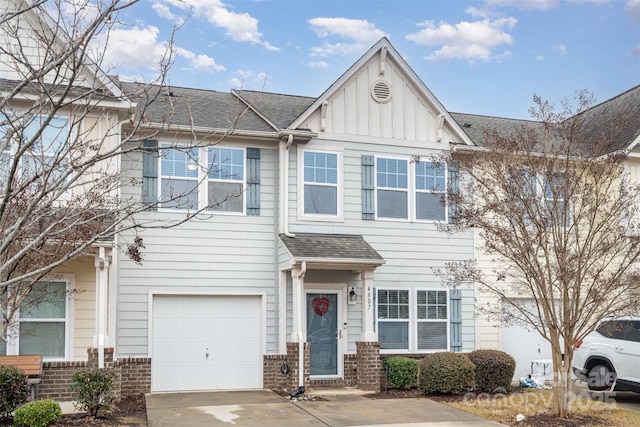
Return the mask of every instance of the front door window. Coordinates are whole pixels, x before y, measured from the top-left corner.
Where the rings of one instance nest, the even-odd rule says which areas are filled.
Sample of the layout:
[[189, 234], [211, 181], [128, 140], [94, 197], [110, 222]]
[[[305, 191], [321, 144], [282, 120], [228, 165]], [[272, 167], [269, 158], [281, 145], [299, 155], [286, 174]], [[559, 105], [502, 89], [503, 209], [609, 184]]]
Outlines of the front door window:
[[337, 293], [307, 293], [307, 340], [310, 344], [310, 374], [316, 376], [322, 376], [326, 375], [333, 376], [338, 375], [338, 297]]

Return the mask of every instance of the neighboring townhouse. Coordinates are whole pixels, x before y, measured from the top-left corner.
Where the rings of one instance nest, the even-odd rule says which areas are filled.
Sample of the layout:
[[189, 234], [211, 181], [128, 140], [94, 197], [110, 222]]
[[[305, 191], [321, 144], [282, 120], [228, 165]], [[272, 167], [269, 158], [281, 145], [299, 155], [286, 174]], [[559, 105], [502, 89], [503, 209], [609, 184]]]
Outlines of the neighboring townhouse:
[[[612, 123], [617, 123], [618, 129], [617, 139], [611, 141], [607, 148], [612, 153], [618, 151], [629, 151], [628, 164], [629, 177], [634, 182], [640, 182], [640, 105], [640, 85], [596, 105], [583, 112], [580, 125], [586, 127], [587, 134], [596, 135], [603, 132]], [[477, 348], [500, 349], [512, 355], [516, 361], [515, 379], [524, 376], [533, 370], [535, 373], [546, 374], [547, 379], [553, 379], [553, 368], [550, 344], [532, 328], [514, 324], [504, 325], [489, 320], [479, 315], [476, 324], [478, 331]], [[493, 129], [504, 135], [513, 133], [522, 125], [529, 127], [540, 126], [537, 122], [459, 113], [451, 113], [453, 117], [465, 131], [476, 146], [483, 146], [484, 129]], [[476, 245], [475, 259], [487, 272], [493, 268], [487, 256], [477, 250], [480, 240], [477, 229], [474, 238]], [[496, 304], [495, 295], [488, 295], [478, 288], [476, 296], [478, 305]]]
[[[0, 57], [1, 126], [0, 181], [6, 189], [9, 169], [20, 146], [8, 122], [17, 117], [28, 122], [21, 135], [24, 140], [29, 140], [42, 130], [36, 147], [45, 148], [19, 154], [18, 175], [26, 176], [65, 150], [60, 148], [79, 135], [83, 140], [102, 144], [101, 153], [118, 146], [120, 123], [130, 118], [135, 106], [123, 93], [121, 89], [93, 63], [58, 64], [48, 73], [38, 75], [41, 68], [51, 64], [51, 56], [66, 49], [66, 41], [48, 15], [28, 9], [0, 27], [0, 40], [3, 47]], [[35, 285], [31, 295], [12, 318], [1, 318], [9, 324], [7, 339], [0, 341], [0, 355], [38, 354], [43, 356], [44, 374], [38, 396], [64, 400], [70, 400], [69, 384], [72, 371], [87, 366], [106, 366], [104, 357], [96, 349], [107, 349], [108, 361], [116, 342], [116, 307], [114, 303], [116, 299], [115, 243], [112, 238], [92, 243], [74, 259], [59, 266]], [[43, 231], [52, 222], [61, 218], [54, 212], [57, 205], [62, 213], [72, 200], [71, 190], [62, 193], [50, 212], [32, 212], [26, 236], [37, 236], [39, 225]], [[107, 169], [116, 175], [113, 163], [105, 162], [87, 170], [85, 175], [88, 183]], [[22, 204], [18, 200], [2, 201], [10, 206], [5, 206], [3, 219], [11, 218], [6, 209], [30, 209], [39, 210], [28, 200]], [[26, 7], [24, 2], [7, 0], [0, 2], [0, 10], [8, 16], [19, 7]], [[3, 302], [12, 288], [5, 286], [5, 280], [11, 276], [10, 265], [5, 263], [3, 271]], [[59, 241], [49, 240], [37, 250], [54, 251]], [[3, 252], [3, 263], [7, 259], [13, 248], [7, 246]], [[8, 224], [3, 224], [3, 240], [8, 234]], [[31, 80], [25, 78], [31, 73], [35, 77]], [[50, 118], [48, 126], [41, 125]], [[27, 191], [16, 197], [25, 197]]]
[[[451, 217], [443, 198], [455, 171], [431, 162], [431, 156], [450, 149], [451, 144], [472, 144], [467, 135], [386, 39], [381, 39], [318, 98], [245, 91], [226, 93], [174, 87], [156, 93], [134, 84], [122, 84], [140, 106], [147, 96], [154, 99], [143, 115], [149, 133], [162, 131], [146, 142], [148, 150], [123, 162], [123, 168], [144, 184], [131, 190], [155, 207], [144, 219], [169, 220], [190, 215], [199, 208], [205, 210], [177, 228], [143, 230], [144, 259], [140, 267], [122, 255], [118, 261], [118, 311], [116, 357], [150, 357], [152, 391], [264, 388], [294, 389], [299, 386], [346, 385], [377, 390], [380, 386], [380, 357], [391, 354], [418, 355], [438, 351], [469, 351], [476, 348], [473, 286], [446, 290], [433, 270], [452, 260], [466, 260], [473, 256], [472, 231], [451, 236], [437, 229]], [[191, 196], [172, 200], [172, 196], [188, 188]]]

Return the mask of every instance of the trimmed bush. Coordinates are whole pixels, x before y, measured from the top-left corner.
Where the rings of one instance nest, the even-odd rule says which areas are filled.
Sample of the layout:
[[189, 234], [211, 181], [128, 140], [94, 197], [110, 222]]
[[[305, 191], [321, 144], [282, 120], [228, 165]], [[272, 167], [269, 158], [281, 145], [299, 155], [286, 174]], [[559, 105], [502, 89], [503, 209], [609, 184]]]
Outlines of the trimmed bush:
[[116, 372], [112, 369], [85, 369], [77, 371], [72, 375], [71, 391], [72, 395], [77, 402], [76, 407], [83, 411], [86, 411], [90, 416], [97, 417], [100, 411], [106, 416], [110, 415], [113, 409], [112, 405], [115, 399], [114, 389], [115, 389]]
[[440, 352], [426, 355], [419, 365], [420, 373], [420, 388], [427, 394], [449, 394], [456, 395], [461, 394], [474, 386], [475, 376], [475, 369], [473, 364], [465, 354], [448, 352]]
[[16, 410], [14, 416], [14, 425], [17, 427], [45, 427], [58, 421], [62, 414], [60, 404], [50, 399], [45, 399], [32, 402], [23, 405]]
[[23, 371], [13, 366], [0, 366], [0, 418], [10, 418], [13, 411], [28, 400], [29, 394], [29, 386], [27, 382], [26, 376]]
[[383, 360], [383, 365], [385, 369], [387, 381], [397, 388], [408, 388], [417, 385], [418, 379], [419, 361], [405, 357], [388, 357]]
[[479, 390], [483, 392], [495, 393], [497, 390], [504, 389], [508, 390], [512, 381], [514, 375], [516, 363], [512, 356], [502, 351], [496, 350], [490, 350], [475, 350], [466, 355], [471, 360], [475, 367], [476, 375], [476, 385]]

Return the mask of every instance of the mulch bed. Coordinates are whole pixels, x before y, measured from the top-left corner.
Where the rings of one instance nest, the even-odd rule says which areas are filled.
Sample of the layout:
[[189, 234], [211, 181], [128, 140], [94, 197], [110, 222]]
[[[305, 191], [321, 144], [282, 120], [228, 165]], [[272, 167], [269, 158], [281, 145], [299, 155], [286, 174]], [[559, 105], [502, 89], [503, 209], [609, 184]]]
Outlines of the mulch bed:
[[126, 396], [116, 402], [114, 411], [108, 418], [98, 417], [99, 418], [90, 417], [85, 414], [65, 415], [56, 423], [52, 426], [71, 426], [78, 427], [82, 426], [105, 427], [123, 426], [132, 427], [147, 427], [145, 398], [143, 393], [138, 395]]

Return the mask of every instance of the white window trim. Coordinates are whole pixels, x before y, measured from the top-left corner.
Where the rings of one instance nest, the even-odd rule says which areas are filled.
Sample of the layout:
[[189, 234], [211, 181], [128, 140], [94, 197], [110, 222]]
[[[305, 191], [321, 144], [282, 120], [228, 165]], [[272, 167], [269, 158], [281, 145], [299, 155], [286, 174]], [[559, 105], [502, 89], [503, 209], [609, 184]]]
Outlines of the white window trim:
[[[297, 190], [298, 198], [297, 209], [299, 218], [307, 220], [333, 222], [344, 222], [343, 201], [344, 175], [343, 169], [343, 150], [339, 148], [334, 148], [326, 149], [321, 147], [319, 148], [311, 148], [299, 149], [297, 154], [298, 192]], [[304, 190], [305, 186], [304, 175], [304, 152], [314, 152], [330, 154], [336, 154], [338, 170], [337, 177], [338, 181], [336, 185], [337, 191], [337, 215], [309, 214], [304, 212]], [[324, 185], [319, 183], [317, 185]]]
[[[61, 274], [60, 276], [43, 278], [40, 282], [66, 282], [66, 291], [65, 330], [65, 337], [64, 358], [50, 357], [42, 357], [46, 361], [61, 361], [70, 360], [73, 354], [72, 350], [74, 345], [74, 327], [73, 323], [75, 310], [74, 298], [72, 297], [75, 286], [75, 276], [71, 274]], [[11, 321], [9, 326], [14, 332], [7, 337], [6, 350], [7, 355], [19, 355], [19, 330], [20, 322], [19, 313]]]
[[[198, 205], [195, 209], [202, 210], [209, 214], [232, 216], [246, 216], [247, 194], [247, 160], [246, 147], [224, 146], [224, 148], [229, 148], [235, 150], [241, 150], [243, 154], [243, 181], [230, 180], [209, 179], [208, 175], [205, 170], [201, 167], [203, 164], [208, 166], [208, 150], [209, 146], [197, 147], [191, 147], [187, 144], [176, 144], [159, 141], [158, 146], [160, 154], [157, 160], [158, 175], [156, 192], [159, 196], [162, 195], [162, 179], [170, 179], [190, 181], [196, 181], [197, 185]], [[162, 176], [162, 150], [174, 148], [182, 149], [196, 148], [198, 160], [198, 176], [195, 178], [188, 178], [176, 176]], [[242, 185], [242, 192], [243, 204], [241, 212], [223, 211], [207, 209], [208, 203], [208, 188], [209, 182], [233, 183]], [[159, 203], [158, 212], [185, 213], [191, 212], [189, 209], [168, 207], [162, 207], [163, 203]]]
[[[63, 145], [68, 145], [69, 141], [74, 141], [77, 137], [79, 130], [77, 126], [72, 127], [74, 120], [74, 115], [70, 113], [66, 115], [60, 114], [53, 114], [52, 119], [62, 119], [66, 121], [65, 126], [68, 133], [67, 138], [63, 143]], [[16, 144], [13, 136], [7, 146], [6, 153], [8, 153], [10, 159], [13, 160], [17, 152]], [[27, 152], [24, 152], [20, 160], [16, 173], [19, 177], [23, 172], [24, 166], [23, 164], [29, 156], [33, 156]], [[65, 192], [60, 195], [60, 200], [64, 201], [71, 200], [73, 194], [72, 190], [67, 189]], [[66, 159], [68, 163], [65, 169], [71, 169], [69, 155], [71, 154], [68, 151], [62, 159]], [[48, 117], [45, 111], [33, 115], [33, 118], [38, 117]], [[26, 113], [26, 111], [20, 111], [16, 114], [21, 115]]]
[[[395, 319], [388, 319], [381, 320], [378, 316], [378, 292], [393, 290], [409, 292], [409, 319], [406, 319], [409, 323], [408, 332], [408, 349], [380, 349], [380, 354], [425, 354], [446, 351], [450, 351], [451, 347], [451, 312], [450, 289], [429, 287], [407, 288], [383, 287], [381, 288], [376, 288], [375, 318], [376, 324], [393, 322]], [[418, 315], [417, 295], [418, 291], [446, 291], [447, 319], [418, 319]], [[442, 322], [446, 322], [446, 349], [418, 349], [418, 322]], [[399, 319], [395, 320], [404, 322], [405, 319]]]
[[[449, 184], [448, 167], [444, 165], [445, 191], [417, 190], [415, 183], [416, 177], [416, 170], [415, 163], [408, 157], [380, 155], [376, 155], [374, 167], [374, 196], [375, 220], [399, 222], [434, 223], [448, 223], [449, 217], [448, 200], [444, 207], [444, 218], [442, 221], [429, 219], [418, 219], [416, 211], [417, 202], [416, 200], [418, 192], [422, 193], [437, 194], [445, 194], [446, 201], [446, 189]], [[403, 160], [407, 162], [407, 202], [407, 218], [392, 218], [379, 216], [378, 201], [378, 190], [402, 191], [402, 189], [383, 187], [378, 186], [377, 174], [378, 172], [378, 159], [384, 159]], [[424, 161], [431, 163], [430, 161]]]

